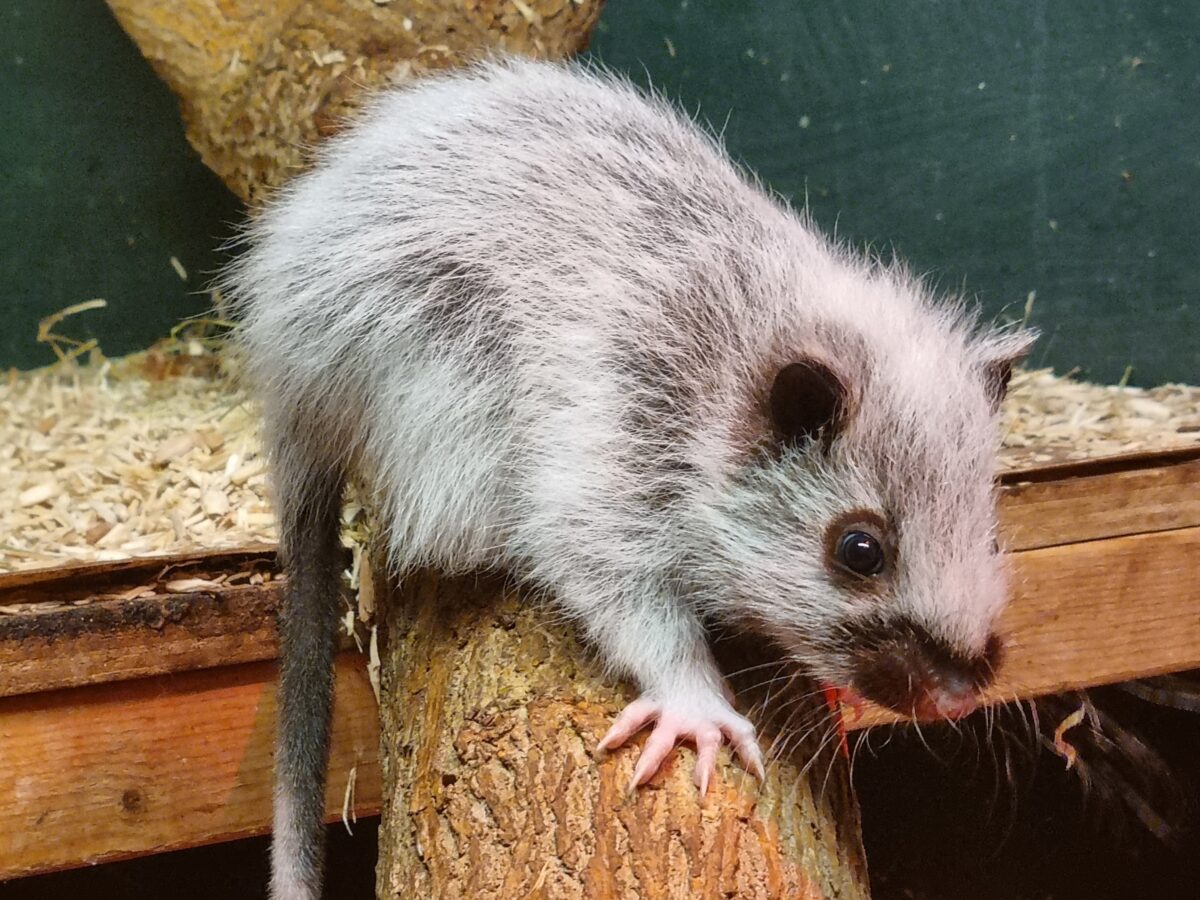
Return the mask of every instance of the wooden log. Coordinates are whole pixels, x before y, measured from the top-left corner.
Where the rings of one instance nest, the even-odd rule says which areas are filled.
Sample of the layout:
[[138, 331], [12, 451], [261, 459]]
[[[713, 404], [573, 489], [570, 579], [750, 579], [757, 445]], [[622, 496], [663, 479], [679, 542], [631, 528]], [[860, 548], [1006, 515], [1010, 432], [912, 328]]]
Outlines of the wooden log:
[[157, 72], [179, 98], [187, 136], [204, 161], [238, 196], [250, 201], [289, 178], [308, 161], [307, 149], [337, 129], [359, 104], [365, 89], [463, 62], [496, 48], [555, 59], [582, 50], [598, 17], [603, 0], [371, 0], [349, 3], [339, 0], [107, 0], [116, 17]]
[[[701, 805], [691, 776], [694, 754], [680, 749], [646, 788], [626, 795], [637, 751], [628, 746], [597, 762], [591, 750], [632, 694], [601, 677], [567, 627], [550, 614], [493, 579], [443, 579], [430, 575], [412, 580], [388, 600], [382, 644], [383, 676], [382, 734], [383, 806], [376, 894], [379, 898], [520, 897], [620, 900], [730, 896], [742, 898], [853, 898], [868, 894], [855, 805], [844, 760], [829, 741], [822, 753], [813, 741], [803, 741], [794, 754], [772, 766], [762, 786], [722, 755], [717, 780]], [[802, 773], [814, 753], [818, 763]]]

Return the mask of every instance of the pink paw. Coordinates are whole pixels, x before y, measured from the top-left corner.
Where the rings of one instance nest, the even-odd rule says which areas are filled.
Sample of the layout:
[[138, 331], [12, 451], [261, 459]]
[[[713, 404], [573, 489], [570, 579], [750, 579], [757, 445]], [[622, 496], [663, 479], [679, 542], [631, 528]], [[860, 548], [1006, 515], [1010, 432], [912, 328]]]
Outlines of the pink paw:
[[651, 721], [655, 721], [654, 729], [643, 748], [629, 786], [631, 792], [654, 775], [678, 743], [685, 740], [695, 744], [697, 757], [694, 779], [702, 797], [715, 773], [716, 756], [723, 740], [727, 738], [746, 769], [761, 779], [764, 773], [762, 756], [753, 725], [718, 697], [699, 703], [662, 703], [642, 697], [630, 704], [617, 718], [609, 731], [596, 747], [599, 752], [618, 748]]

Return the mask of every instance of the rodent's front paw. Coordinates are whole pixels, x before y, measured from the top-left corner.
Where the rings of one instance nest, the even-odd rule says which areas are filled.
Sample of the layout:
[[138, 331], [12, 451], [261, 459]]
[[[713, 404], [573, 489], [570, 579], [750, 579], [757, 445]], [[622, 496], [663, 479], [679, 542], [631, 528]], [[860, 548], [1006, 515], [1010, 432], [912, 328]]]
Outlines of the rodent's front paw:
[[738, 713], [720, 696], [712, 696], [698, 702], [695, 698], [663, 702], [647, 697], [639, 698], [624, 709], [597, 747], [598, 752], [618, 748], [649, 722], [655, 721], [654, 729], [643, 748], [629, 786], [631, 792], [655, 774], [678, 742], [686, 740], [696, 745], [697, 757], [694, 779], [702, 797], [715, 771], [716, 755], [726, 737], [746, 768], [760, 779], [764, 776], [762, 755], [752, 723]]

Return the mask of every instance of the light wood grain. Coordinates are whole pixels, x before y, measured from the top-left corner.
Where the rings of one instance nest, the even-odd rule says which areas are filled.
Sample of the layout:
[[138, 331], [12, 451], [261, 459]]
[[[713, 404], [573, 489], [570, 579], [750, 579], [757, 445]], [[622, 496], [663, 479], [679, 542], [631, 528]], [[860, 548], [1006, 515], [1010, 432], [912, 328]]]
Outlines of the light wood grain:
[[1000, 503], [1001, 541], [1008, 550], [1021, 550], [1188, 527], [1200, 526], [1200, 459], [1179, 455], [1132, 459], [1122, 467], [1114, 461], [1099, 461], [1087, 466], [1076, 466], [1073, 474], [1061, 473], [1057, 478], [1033, 480], [1039, 473], [1027, 473], [1028, 480], [1011, 480], [1002, 487]]
[[1015, 554], [1015, 595], [1002, 622], [1010, 637], [1009, 658], [997, 689], [1001, 695], [1026, 697], [1200, 666], [1200, 580], [1197, 576], [1197, 563], [1200, 559], [1200, 527], [1081, 543]]
[[[258, 663], [0, 700], [0, 821], [0, 879], [262, 833], [269, 827], [273, 741], [275, 725], [274, 665]], [[345, 655], [338, 660], [335, 730], [326, 807], [331, 820], [340, 816], [348, 773], [357, 765], [355, 807], [359, 816], [378, 812], [380, 792], [377, 710], [361, 656]]]

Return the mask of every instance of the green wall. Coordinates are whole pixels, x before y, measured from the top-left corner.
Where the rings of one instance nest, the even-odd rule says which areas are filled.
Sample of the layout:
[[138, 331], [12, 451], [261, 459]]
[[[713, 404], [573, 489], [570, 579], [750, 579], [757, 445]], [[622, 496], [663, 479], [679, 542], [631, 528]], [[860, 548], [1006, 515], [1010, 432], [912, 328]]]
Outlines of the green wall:
[[1021, 315], [1029, 292], [1036, 291], [1033, 320], [1048, 333], [1033, 358], [1065, 370], [1077, 365], [1098, 379], [1115, 380], [1132, 364], [1135, 382], [1200, 379], [1200, 2], [995, 0], [767, 0], [617, 0], [611, 4], [593, 49], [604, 61], [654, 83], [723, 128], [728, 146], [777, 190], [811, 209], [818, 222], [855, 241], [897, 250], [948, 290], [965, 288], [991, 312]]
[[[896, 250], [947, 290], [966, 289], [992, 314], [1019, 316], [1034, 291], [1033, 320], [1047, 332], [1034, 360], [1113, 381], [1132, 365], [1135, 383], [1200, 379], [1200, 3], [916, 0], [609, 0], [591, 55], [659, 87], [721, 128], [732, 152], [798, 205], [807, 202], [818, 221], [854, 242]], [[236, 203], [196, 160], [182, 138], [174, 103], [97, 0], [0, 3], [0, 180], [0, 365], [34, 366], [50, 359], [32, 340], [39, 316], [96, 295], [109, 300], [109, 310], [86, 314], [74, 332], [86, 337], [89, 326], [110, 354], [133, 349], [162, 334], [180, 317], [204, 309], [201, 273], [217, 264], [216, 245], [239, 215]], [[183, 284], [168, 261], [174, 254], [192, 276]]]
[[[58, 330], [79, 338], [97, 337], [110, 356], [140, 348], [164, 335], [179, 319], [208, 309], [204, 275], [218, 265], [217, 245], [241, 215], [239, 201], [201, 164], [183, 136], [175, 99], [156, 77], [101, 0], [0, 0], [0, 249], [0, 366], [30, 367], [54, 361], [50, 350], [34, 342], [39, 318], [72, 304], [99, 296], [109, 306], [64, 322]], [[183, 282], [169, 260], [177, 257], [189, 277]]]

